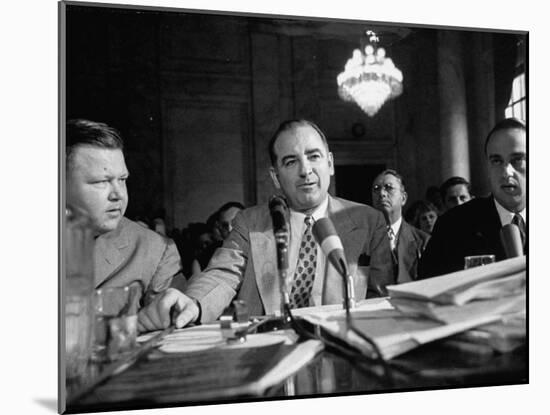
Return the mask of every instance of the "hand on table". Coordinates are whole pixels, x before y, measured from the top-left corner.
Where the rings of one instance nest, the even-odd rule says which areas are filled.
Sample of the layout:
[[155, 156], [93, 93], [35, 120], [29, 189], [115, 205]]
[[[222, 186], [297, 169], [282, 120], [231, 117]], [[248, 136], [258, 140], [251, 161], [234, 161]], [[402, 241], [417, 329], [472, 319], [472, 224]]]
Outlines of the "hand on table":
[[[150, 304], [139, 311], [138, 316], [138, 328], [140, 332], [150, 331], [163, 329], [169, 327], [173, 322], [177, 328], [180, 328], [197, 320], [199, 316], [199, 307], [195, 301], [178, 290], [174, 288], [168, 288], [166, 291], [156, 296]], [[173, 307], [178, 311], [174, 316], [174, 321], [171, 321], [171, 311]]]

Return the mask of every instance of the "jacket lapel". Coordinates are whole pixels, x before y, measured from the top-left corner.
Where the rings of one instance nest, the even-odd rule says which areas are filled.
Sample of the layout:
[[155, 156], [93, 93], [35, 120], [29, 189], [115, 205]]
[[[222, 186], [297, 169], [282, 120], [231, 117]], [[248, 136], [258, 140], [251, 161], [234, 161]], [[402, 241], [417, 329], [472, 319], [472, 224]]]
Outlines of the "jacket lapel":
[[123, 218], [120, 223], [117, 229], [104, 235], [101, 235], [96, 239], [94, 257], [94, 262], [95, 286], [98, 288], [109, 280], [125, 259], [124, 250], [129, 244], [128, 236], [125, 231], [125, 218]]
[[398, 272], [397, 283], [411, 282], [410, 271], [417, 259], [416, 245], [413, 233], [407, 223], [403, 219], [398, 237], [397, 244]]
[[[329, 196], [328, 212], [328, 216], [333, 223], [336, 231], [342, 242], [346, 259], [359, 257], [363, 236], [360, 229], [356, 226], [349, 213], [340, 201]], [[325, 278], [323, 287], [322, 304], [334, 304], [343, 302], [343, 293], [344, 287], [343, 278], [327, 260]], [[350, 269], [348, 270], [351, 275], [356, 275], [357, 264], [353, 261], [348, 261]], [[357, 287], [357, 280], [355, 284]]]
[[279, 284], [279, 279], [276, 261], [276, 247], [272, 228], [270, 224], [270, 217], [267, 209], [260, 212], [265, 213], [258, 219], [258, 229], [250, 231], [250, 254], [252, 260], [256, 282], [261, 299], [266, 314], [272, 314], [280, 309], [281, 300]]
[[496, 209], [492, 195], [484, 200], [483, 210], [482, 214], [478, 215], [474, 220], [477, 220], [477, 224], [476, 228], [479, 230], [476, 235], [480, 240], [483, 246], [480, 248], [482, 249], [486, 247], [497, 247], [497, 252], [494, 252], [497, 261], [505, 258], [504, 248], [500, 239], [500, 230], [502, 226], [499, 215]]

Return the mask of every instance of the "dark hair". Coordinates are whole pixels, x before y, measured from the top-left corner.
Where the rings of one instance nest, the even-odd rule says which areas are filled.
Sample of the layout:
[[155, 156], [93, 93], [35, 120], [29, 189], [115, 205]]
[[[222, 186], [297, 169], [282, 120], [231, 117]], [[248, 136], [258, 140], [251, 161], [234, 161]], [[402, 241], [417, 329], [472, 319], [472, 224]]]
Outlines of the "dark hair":
[[488, 134], [485, 141], [484, 150], [485, 155], [487, 155], [487, 149], [489, 141], [492, 135], [496, 132], [501, 130], [514, 129], [521, 129], [526, 132], [526, 127], [525, 123], [521, 120], [516, 118], [507, 118], [498, 122], [492, 129]]
[[468, 193], [471, 193], [471, 184], [464, 178], [459, 176], [455, 176], [446, 180], [440, 187], [439, 191], [442, 198], [444, 201], [448, 189], [456, 185], [465, 185], [468, 191]]
[[395, 170], [393, 169], [386, 169], [380, 173], [376, 176], [375, 180], [379, 177], [387, 175], [391, 175], [397, 178], [400, 182], [401, 186], [401, 189], [404, 193], [405, 189], [405, 185], [403, 177]]
[[317, 125], [310, 121], [303, 119], [291, 119], [293, 120], [288, 120], [281, 123], [271, 138], [269, 142], [268, 149], [271, 162], [272, 166], [276, 166], [277, 157], [274, 150], [275, 143], [280, 134], [284, 132], [295, 128], [299, 126], [305, 126], [307, 125], [311, 127], [318, 133], [322, 140], [328, 152], [328, 143], [326, 138], [324, 134]]
[[228, 210], [231, 208], [237, 208], [242, 210], [246, 208], [244, 206], [242, 203], [234, 201], [231, 201], [226, 203], [219, 208], [217, 212], [218, 216], [223, 212], [227, 211]]
[[66, 122], [66, 145], [65, 149], [66, 153], [67, 169], [71, 163], [76, 147], [85, 145], [109, 149], [118, 149], [123, 150], [123, 141], [118, 131], [104, 123], [96, 122], [84, 119], [73, 119]]
[[424, 200], [417, 200], [411, 204], [406, 213], [404, 217], [407, 222], [411, 223], [415, 227], [419, 228], [419, 219], [421, 214], [432, 211], [436, 213], [439, 217], [438, 211], [434, 204], [428, 201]]

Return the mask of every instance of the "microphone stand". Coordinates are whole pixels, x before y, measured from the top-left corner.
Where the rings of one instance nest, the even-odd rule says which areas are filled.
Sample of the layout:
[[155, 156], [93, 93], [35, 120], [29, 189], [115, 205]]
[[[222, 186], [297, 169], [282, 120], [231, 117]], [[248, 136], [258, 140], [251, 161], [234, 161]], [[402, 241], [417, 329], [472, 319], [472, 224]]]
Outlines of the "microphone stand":
[[289, 314], [290, 306], [290, 300], [288, 274], [288, 249], [289, 235], [288, 231], [279, 231], [275, 233], [275, 239], [277, 250], [277, 264], [279, 280], [279, 285], [281, 297], [280, 312], [283, 324], [291, 323], [291, 318]]
[[387, 362], [383, 358], [379, 348], [373, 340], [358, 329], [354, 324], [352, 320], [350, 309], [356, 307], [353, 282], [353, 276], [348, 271], [347, 264], [341, 258], [339, 261], [342, 272], [341, 274], [344, 279], [344, 305], [346, 316], [346, 323], [347, 329], [355, 334], [368, 344], [373, 349], [375, 357], [374, 360], [379, 362], [384, 370], [384, 374], [390, 385], [393, 384], [393, 378]]

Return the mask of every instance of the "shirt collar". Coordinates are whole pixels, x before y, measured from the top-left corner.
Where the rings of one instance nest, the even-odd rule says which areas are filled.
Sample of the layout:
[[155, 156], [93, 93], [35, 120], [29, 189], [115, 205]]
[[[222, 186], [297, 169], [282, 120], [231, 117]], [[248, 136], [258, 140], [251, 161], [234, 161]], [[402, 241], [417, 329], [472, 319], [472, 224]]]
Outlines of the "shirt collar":
[[[328, 208], [328, 194], [324, 201], [319, 204], [310, 215], [312, 216], [315, 221], [319, 220], [321, 218], [326, 217]], [[291, 218], [295, 219], [300, 222], [304, 222], [306, 214], [290, 209]]]
[[[502, 206], [496, 199], [497, 198], [493, 198], [495, 205], [497, 211], [501, 222], [502, 226], [509, 224], [510, 224], [515, 214], [514, 212], [511, 212]], [[523, 219], [526, 224], [527, 222], [527, 217], [526, 208], [525, 208], [521, 211], [517, 213], [523, 218]]]
[[395, 236], [396, 235], [397, 237], [402, 221], [402, 217], [399, 217], [399, 218], [396, 222], [391, 225], [392, 230]]

